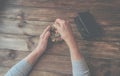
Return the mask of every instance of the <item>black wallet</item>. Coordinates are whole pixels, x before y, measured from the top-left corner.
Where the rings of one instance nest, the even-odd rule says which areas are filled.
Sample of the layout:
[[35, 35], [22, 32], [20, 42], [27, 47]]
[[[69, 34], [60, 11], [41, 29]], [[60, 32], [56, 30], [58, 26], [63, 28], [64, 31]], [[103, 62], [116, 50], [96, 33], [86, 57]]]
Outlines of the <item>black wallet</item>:
[[74, 20], [76, 25], [77, 25], [78, 31], [79, 31], [82, 38], [88, 40], [93, 39], [100, 36], [102, 33], [101, 26], [100, 28], [99, 23], [98, 25], [95, 19], [92, 15], [91, 13], [87, 12], [83, 12], [79, 13], [77, 17], [76, 16]]

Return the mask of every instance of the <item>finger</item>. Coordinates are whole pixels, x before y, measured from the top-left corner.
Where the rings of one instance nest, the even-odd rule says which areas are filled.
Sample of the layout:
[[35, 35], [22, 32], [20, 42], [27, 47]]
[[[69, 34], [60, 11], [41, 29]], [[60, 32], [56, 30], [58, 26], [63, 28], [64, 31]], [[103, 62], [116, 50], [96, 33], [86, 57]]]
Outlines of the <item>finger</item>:
[[55, 30], [55, 33], [58, 33], [58, 30]]
[[65, 22], [65, 20], [61, 19], [56, 19], [56, 21], [55, 22], [60, 24], [64, 24]]
[[56, 22], [52, 25], [57, 29], [58, 29], [60, 25], [58, 22]]
[[40, 38], [44, 38], [44, 34], [48, 31], [50, 30], [50, 26], [47, 26], [44, 30], [43, 32], [40, 36]]
[[55, 24], [54, 22], [54, 26], [58, 31], [61, 26], [62, 28], [65, 23], [65, 20], [60, 19], [56, 19]]
[[48, 39], [50, 35], [50, 33], [51, 32], [47, 31], [44, 36], [44, 39]]
[[66, 23], [69, 24], [69, 21], [67, 19]]
[[49, 31], [51, 27], [49, 26], [47, 26], [44, 30], [42, 34], [43, 35], [48, 31]]
[[60, 22], [62, 20], [58, 18], [58, 19], [55, 20], [55, 22]]
[[60, 19], [56, 19], [55, 24], [60, 26], [63, 22], [65, 20]]
[[61, 20], [60, 24], [61, 22], [61, 24], [65, 24], [66, 21], [65, 20]]

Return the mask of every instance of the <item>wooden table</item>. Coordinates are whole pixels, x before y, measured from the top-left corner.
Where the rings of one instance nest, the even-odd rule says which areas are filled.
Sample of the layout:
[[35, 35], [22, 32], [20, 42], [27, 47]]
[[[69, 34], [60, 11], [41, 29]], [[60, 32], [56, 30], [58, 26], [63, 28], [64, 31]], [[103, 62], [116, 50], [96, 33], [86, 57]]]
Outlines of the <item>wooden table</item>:
[[[120, 0], [11, 0], [4, 2], [4, 4], [2, 2], [0, 4], [3, 4], [5, 9], [0, 8], [0, 76], [3, 76], [5, 72], [7, 72], [12, 66], [25, 57], [30, 53], [37, 43], [40, 35], [45, 27], [48, 25], [50, 25], [54, 22], [56, 18], [60, 18], [71, 21], [70, 22], [77, 42], [78, 42], [79, 48], [82, 54], [84, 55], [91, 72], [91, 76], [120, 76]], [[72, 71], [69, 50], [66, 44], [64, 43], [65, 42], [57, 44], [53, 44], [53, 46], [49, 48], [41, 59], [39, 59], [38, 63], [33, 70], [30, 75], [31, 76], [72, 76]], [[104, 36], [101, 36], [103, 37], [92, 41], [88, 41], [81, 39], [80, 34], [78, 31], [74, 22], [74, 18], [77, 14], [79, 12], [85, 12], [83, 11], [87, 11], [91, 12], [96, 19], [97, 23], [103, 28], [104, 32]]]

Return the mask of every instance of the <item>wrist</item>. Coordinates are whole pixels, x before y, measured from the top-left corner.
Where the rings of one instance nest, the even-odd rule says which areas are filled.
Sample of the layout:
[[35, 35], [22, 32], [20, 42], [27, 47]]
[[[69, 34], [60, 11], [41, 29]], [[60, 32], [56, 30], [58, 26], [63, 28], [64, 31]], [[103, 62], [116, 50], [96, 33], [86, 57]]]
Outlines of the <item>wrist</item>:
[[70, 38], [66, 38], [65, 41], [67, 44], [68, 45], [73, 45], [71, 44], [76, 42], [75, 41], [74, 37], [68, 37]]
[[70, 51], [74, 51], [74, 50], [78, 51], [78, 47], [76, 42], [75, 39], [71, 39], [70, 41], [66, 41], [67, 44], [70, 50]]
[[44, 48], [43, 50], [42, 48], [38, 46], [33, 50], [38, 53], [43, 52], [44, 52]]
[[81, 55], [80, 55], [78, 47], [76, 42], [75, 41], [69, 44], [68, 45], [70, 51], [71, 59], [72, 60], [77, 60], [81, 59]]

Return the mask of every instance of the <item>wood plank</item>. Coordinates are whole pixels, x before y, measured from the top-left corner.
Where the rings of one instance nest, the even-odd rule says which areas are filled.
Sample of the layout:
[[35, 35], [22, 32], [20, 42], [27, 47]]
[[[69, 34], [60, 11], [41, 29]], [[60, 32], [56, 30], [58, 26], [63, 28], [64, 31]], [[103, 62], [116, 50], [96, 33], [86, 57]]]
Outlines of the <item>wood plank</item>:
[[[100, 3], [99, 3], [96, 1], [89, 1], [90, 3], [94, 3], [92, 4], [91, 5], [90, 11], [96, 16], [94, 17], [105, 19], [107, 18], [107, 22], [113, 22], [113, 19], [117, 19], [118, 20], [119, 16], [118, 17], [119, 13], [119, 8], [117, 6], [119, 5], [116, 5], [112, 4], [106, 2], [108, 1], [100, 1]], [[60, 12], [62, 11], [66, 11], [70, 12], [66, 14], [66, 12], [62, 12], [65, 14], [65, 16], [70, 17], [72, 16], [73, 18], [74, 13], [73, 15], [71, 14], [70, 13], [74, 11], [75, 13], [76, 11], [76, 13], [80, 11], [69, 10], [57, 9], [52, 8], [54, 9], [47, 10], [49, 8], [40, 8], [42, 10], [39, 10], [39, 8], [34, 8], [31, 7], [29, 8], [33, 10], [36, 9], [37, 14], [36, 12], [36, 14], [32, 11], [33, 12], [29, 12], [27, 8], [28, 14], [29, 15], [30, 15], [28, 19], [31, 20], [45, 20], [47, 19], [49, 21], [53, 21], [56, 19], [53, 17], [56, 17], [56, 18], [59, 17], [61, 18], [62, 17], [58, 15], [56, 16], [56, 14], [57, 13], [58, 14], [60, 14]], [[51, 4], [49, 3], [53, 3], [52, 6], [53, 4], [54, 6], [54, 2], [50, 1], [34, 1], [30, 2], [32, 1], [29, 2], [29, 0], [25, 1], [21, 1], [21, 2], [18, 0], [17, 4], [18, 3], [28, 6], [26, 5], [29, 4], [35, 6], [37, 5], [40, 6], [43, 4], [45, 6], [47, 6], [43, 3]], [[53, 14], [49, 14], [51, 18], [49, 20], [49, 15], [47, 18], [44, 16], [43, 15], [41, 16], [39, 14], [46, 14], [47, 11], [52, 11], [48, 13], [52, 13]], [[70, 2], [72, 1], [69, 2], [71, 3], [73, 4], [78, 3], [79, 3], [77, 0], [75, 1]], [[64, 2], [65, 4], [65, 1], [62, 1], [58, 2], [60, 1], [55, 1], [56, 4], [56, 2], [61, 3], [60, 5], [63, 6], [62, 3], [60, 2]], [[87, 5], [88, 5], [88, 3], [84, 1], [81, 2], [84, 2], [80, 4]], [[36, 15], [40, 16], [40, 17], [38, 17], [32, 16], [32, 14]], [[117, 0], [116, 1], [112, 2], [114, 1], [109, 1], [116, 4], [116, 2]], [[79, 7], [79, 9], [81, 8], [85, 8], [83, 7]], [[38, 3], [39, 4], [34, 4], [34, 3]], [[68, 1], [67, 3], [69, 4], [69, 3]], [[74, 5], [77, 6], [77, 5], [78, 4]], [[48, 15], [47, 13], [46, 17]], [[10, 2], [13, 3], [15, 2]], [[86, 4], [83, 3], [85, 2]], [[24, 9], [26, 10], [25, 7]], [[57, 11], [60, 10], [61, 10], [61, 11]], [[56, 12], [55, 14], [54, 12], [55, 12]], [[28, 13], [32, 13], [30, 14]], [[120, 21], [116, 21], [118, 22]], [[21, 3], [22, 2], [24, 3]], [[69, 6], [70, 8], [70, 5]], [[105, 11], [106, 10], [108, 11]], [[41, 11], [43, 12], [40, 12]], [[61, 14], [63, 15], [62, 13]]]
[[[72, 71], [70, 57], [65, 56], [51, 55], [44, 55], [43, 57], [38, 63], [35, 67], [35, 69], [40, 70], [53, 71], [57, 73], [67, 74], [71, 74], [72, 72], [70, 71]], [[51, 59], [52, 59], [52, 60], [51, 61]], [[38, 68], [39, 67], [41, 68]], [[63, 70], [64, 70], [64, 71], [63, 72]]]
[[[40, 1], [34, 0], [36, 1], [30, 1], [29, 3], [29, 0], [25, 1], [21, 0], [21, 2], [16, 1], [16, 2], [11, 1], [9, 4], [19, 5], [22, 6], [20, 5], [25, 6], [39, 7], [48, 7], [48, 4], [50, 9], [51, 7], [54, 8], [54, 7], [61, 8], [65, 8], [70, 9], [76, 6], [74, 5], [79, 3], [79, 2], [75, 0], [76, 1], [71, 0], [67, 1], [68, 0], [64, 1], [63, 0], [59, 1], [55, 1], [57, 0], [53, 1], [47, 1], [49, 0], [45, 1], [39, 0]], [[82, 1], [79, 1], [83, 3], [79, 4], [80, 6], [84, 3], [86, 2]], [[77, 4], [77, 6], [78, 6], [78, 5]], [[84, 6], [84, 5], [83, 4], [83, 6]]]
[[[27, 1], [23, 1], [19, 2], [19, 5], [18, 2], [12, 2], [9, 4], [24, 6], [28, 7], [26, 6], [30, 6], [30, 8], [34, 7], [39, 8], [37, 7], [42, 8], [49, 8], [47, 7], [52, 8], [56, 8], [60, 10], [61, 7], [61, 9], [72, 10], [77, 10], [75, 9], [79, 10], [76, 12], [81, 11], [83, 11], [82, 9], [84, 9], [84, 11], [87, 10], [88, 10], [88, 7], [91, 12], [95, 12], [95, 11], [100, 14], [101, 11], [102, 13], [103, 11], [102, 16], [99, 17], [105, 17], [103, 15], [104, 15], [104, 13], [106, 18], [106, 16], [112, 13], [113, 16], [113, 12], [118, 12], [119, 15], [119, 7], [118, 9], [119, 5], [118, 3], [120, 2], [118, 0], [110, 1], [100, 1], [92, 0], [88, 1], [78, 0], [80, 1], [76, 0], [72, 1], [73, 0], [66, 1], [68, 0], [64, 1], [65, 0], [59, 1], [54, 0], [56, 1], [39, 1], [41, 0], [37, 1], [37, 0], [32, 1], [26, 0]], [[114, 16], [116, 15], [118, 14], [114, 14]], [[113, 19], [112, 17], [111, 19]], [[50, 6], [47, 6], [48, 5]], [[111, 18], [111, 15], [110, 16]]]
[[29, 22], [28, 20], [26, 23], [21, 22], [20, 20], [16, 20], [2, 19], [2, 23], [0, 23], [0, 32], [3, 33], [13, 34], [20, 35], [32, 35], [33, 36], [40, 35], [47, 26], [47, 25], [51, 24], [51, 22], [47, 22], [33, 21]]
[[21, 51], [25, 50], [28, 51], [29, 50], [27, 46], [29, 46], [27, 44], [27, 40], [23, 39], [24, 37], [23, 38], [21, 37], [22, 38], [11, 35], [0, 34], [0, 49], [5, 49], [18, 50], [23, 50]]
[[[57, 18], [69, 19], [69, 18], [73, 17], [76, 13], [73, 12], [75, 11], [67, 10], [69, 11], [64, 10], [60, 9], [62, 10], [56, 9], [42, 8], [41, 9], [37, 8], [27, 8], [13, 7], [8, 7], [10, 8], [6, 8], [8, 9], [4, 11], [0, 11], [0, 16], [5, 18], [14, 19], [19, 19], [19, 15], [24, 14], [25, 15], [25, 19], [31, 20], [35, 20], [33, 21], [38, 20], [49, 21], [53, 21]], [[32, 11], [32, 12], [29, 11], [33, 10]], [[63, 15], [65, 16], [60, 16]], [[47, 13], [48, 12], [50, 13]]]
[[12, 21], [5, 19], [3, 20], [2, 18], [2, 23], [0, 23], [0, 32], [3, 33], [7, 33], [18, 34], [22, 34], [23, 32], [22, 31], [18, 26], [20, 22], [21, 21], [16, 21], [10, 20]]
[[33, 70], [30, 75], [31, 76], [47, 76], [45, 75], [50, 76], [73, 76], [69, 74], [64, 74], [52, 72], [42, 71], [37, 70], [35, 71]]
[[[47, 1], [39, 0], [40, 1], [36, 0], [32, 1], [28, 0], [24, 1], [23, 0], [19, 1], [19, 0], [14, 1], [12, 0], [8, 3], [10, 4], [26, 6], [39, 7], [46, 7], [53, 8], [57, 8], [68, 9], [66, 8], [70, 9], [75, 8], [73, 9], [78, 9], [83, 8], [84, 5], [84, 8], [90, 6], [94, 5], [95, 4], [99, 4], [97, 3], [105, 5], [110, 5], [115, 4], [120, 2], [117, 0], [112, 1], [112, 0], [107, 1], [103, 1], [103, 0], [102, 1], [90, 0], [87, 1], [79, 0], [80, 1], [76, 0], [72, 1], [74, 0], [63, 0], [59, 1], [55, 0], [53, 1], [45, 0]], [[48, 5], [50, 6], [47, 6]]]
[[[119, 53], [120, 47], [119, 49], [120, 43], [118, 42], [119, 43], [115, 42], [117, 43], [111, 42], [113, 43], [109, 42], [86, 42], [88, 43], [83, 44], [85, 43], [79, 43], [83, 45], [83, 48], [79, 48], [81, 49], [81, 52], [83, 52], [85, 56], [96, 58], [110, 59], [113, 59], [111, 58], [115, 59], [119, 59], [120, 57], [119, 58], [120, 51]], [[85, 50], [85, 54], [84, 52]]]
[[[57, 18], [61, 18], [69, 20], [73, 22], [73, 19], [79, 11], [69, 10], [57, 9], [51, 8], [53, 9], [47, 8], [40, 8], [42, 10], [39, 10], [39, 8], [23, 8], [22, 9], [19, 7], [20, 8], [10, 7], [6, 10], [6, 14], [9, 16], [3, 15], [1, 16], [14, 19], [18, 18], [16, 17], [15, 18], [15, 14], [17, 15], [16, 16], [19, 14], [20, 14], [21, 10], [25, 15], [25, 19], [32, 20], [38, 20], [49, 21], [53, 21]], [[103, 6], [96, 7], [98, 5], [94, 6], [94, 8], [91, 9], [91, 13], [94, 14], [94, 15], [96, 18], [99, 24], [100, 22], [101, 24], [101, 20], [107, 23], [107, 24], [111, 24], [112, 25], [119, 24], [118, 17], [119, 19], [119, 11], [118, 9], [114, 9], [114, 7], [103, 8], [105, 7]], [[114, 12], [107, 12], [105, 11], [104, 13], [104, 10], [109, 10]], [[15, 12], [15, 10], [19, 10], [19, 11], [15, 13], [12, 12], [14, 11]], [[114, 24], [113, 24], [113, 20], [116, 20], [118, 21], [114, 21]], [[48, 12], [50, 13], [45, 13]], [[64, 17], [63, 15], [64, 13]]]
[[[58, 9], [54, 9], [42, 8], [41, 9], [37, 8], [29, 8], [31, 9], [27, 8], [23, 10], [26, 16], [26, 19], [29, 20], [34, 20], [47, 21], [55, 21], [56, 18], [61, 18], [66, 20], [73, 21], [72, 18], [75, 17], [76, 13], [75, 11], [68, 10], [64, 10], [60, 9], [62, 10]], [[32, 10], [34, 12], [29, 12]]]
[[[26, 19], [31, 20], [40, 20], [53, 21], [57, 18], [60, 18], [69, 20], [73, 22], [73, 18], [76, 16], [79, 11], [66, 10], [54, 9], [50, 9], [50, 10], [46, 8], [41, 8], [41, 10], [38, 9], [40, 8], [32, 8], [28, 9], [30, 8], [25, 8], [25, 11], [24, 11], [27, 16], [26, 15]], [[98, 13], [94, 12], [94, 10], [98, 11], [97, 9], [98, 8], [94, 8], [93, 7], [93, 12], [91, 12], [92, 14], [96, 13], [97, 15], [98, 16], [94, 15], [96, 18], [97, 19], [103, 19], [110, 23], [112, 20], [117, 20], [117, 22], [119, 17], [116, 15], [119, 15], [118, 9], [117, 11], [116, 9], [117, 13], [116, 12], [108, 13], [103, 13], [105, 12], [101, 13]], [[99, 12], [106, 10], [108, 10], [107, 8], [99, 7], [104, 9], [100, 10], [99, 9]], [[30, 12], [30, 10], [34, 11], [36, 12]], [[116, 11], [114, 10], [109, 10], [111, 11]], [[46, 13], [49, 11], [50, 11], [50, 13]], [[43, 17], [47, 17], [46, 19]], [[113, 8], [108, 8], [110, 9], [114, 8], [112, 7]], [[50, 20], [48, 19], [47, 18], [50, 18]], [[64, 13], [64, 17], [63, 15]], [[41, 19], [42, 18], [44, 19]]]
[[22, 9], [19, 7], [9, 7], [7, 8], [3, 11], [4, 10], [0, 10], [0, 17], [8, 18], [13, 20], [20, 19], [16, 17], [20, 15], [18, 14], [21, 14]]
[[9, 0], [4, 1], [6, 0], [0, 0], [0, 4], [1, 2], [0, 6], [0, 10], [4, 11], [6, 8], [7, 3], [9, 3]]
[[4, 76], [5, 74], [10, 68], [8, 68], [0, 66], [0, 76]]
[[120, 65], [119, 67], [120, 61], [118, 60], [114, 60], [100, 59], [91, 58], [86, 61], [88, 61], [89, 69], [90, 67], [90, 72], [92, 76], [119, 76], [120, 74]]

